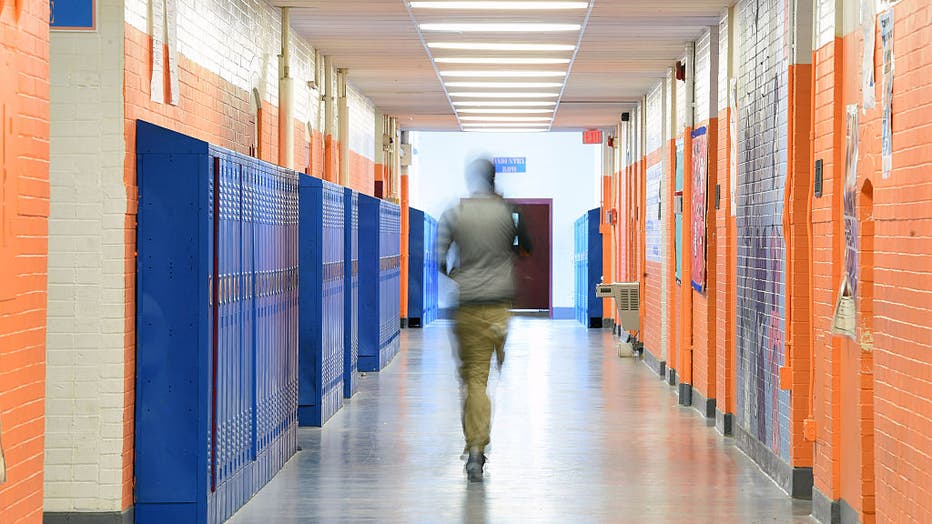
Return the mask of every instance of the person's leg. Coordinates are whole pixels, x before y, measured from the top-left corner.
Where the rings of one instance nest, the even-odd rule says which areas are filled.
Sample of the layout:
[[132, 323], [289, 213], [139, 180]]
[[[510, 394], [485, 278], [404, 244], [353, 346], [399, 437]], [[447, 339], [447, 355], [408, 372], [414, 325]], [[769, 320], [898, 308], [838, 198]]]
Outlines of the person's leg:
[[468, 450], [476, 447], [481, 453], [489, 443], [491, 406], [487, 393], [487, 384], [494, 341], [489, 335], [488, 323], [484, 319], [483, 306], [474, 306], [464, 305], [457, 310], [454, 330], [459, 345], [460, 375], [465, 391], [462, 419], [464, 434]]

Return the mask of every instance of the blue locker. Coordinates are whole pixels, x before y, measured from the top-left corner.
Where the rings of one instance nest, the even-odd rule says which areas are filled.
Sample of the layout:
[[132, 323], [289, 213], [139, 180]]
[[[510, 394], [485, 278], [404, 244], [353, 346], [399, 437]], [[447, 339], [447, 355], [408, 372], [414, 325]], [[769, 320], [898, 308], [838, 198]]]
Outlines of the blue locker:
[[397, 205], [364, 195], [359, 195], [359, 342], [358, 369], [363, 372], [378, 371], [385, 367], [397, 353], [400, 345], [400, 209]]
[[[297, 423], [296, 366], [286, 364], [297, 357], [297, 325], [273, 325], [273, 315], [297, 315], [296, 254], [297, 235], [289, 235], [288, 227], [297, 228], [297, 175], [276, 169], [250, 158], [141, 121], [137, 123], [137, 169], [140, 192], [137, 239], [137, 341], [135, 465], [135, 520], [141, 524], [169, 522], [220, 523], [228, 518], [280, 469], [295, 451]], [[277, 313], [271, 299], [276, 293], [293, 296], [293, 300], [280, 303]], [[268, 256], [276, 246], [281, 257]]]
[[425, 280], [426, 272], [426, 250], [427, 246], [425, 235], [426, 229], [425, 212], [414, 208], [409, 208], [409, 229], [408, 284], [407, 294], [408, 298], [408, 327], [417, 328], [427, 324], [426, 284]]
[[602, 280], [602, 238], [600, 230], [600, 209], [596, 208], [588, 211], [575, 222], [574, 241], [574, 248], [575, 316], [576, 320], [590, 328], [598, 328], [602, 326], [603, 310], [602, 299], [595, 296], [595, 288]]
[[358, 390], [358, 355], [359, 347], [358, 324], [359, 271], [358, 233], [359, 227], [358, 193], [348, 188], [344, 188], [344, 245], [345, 249], [344, 286], [344, 397], [351, 398]]
[[300, 182], [299, 280], [300, 284], [299, 359], [299, 423], [303, 426], [320, 426], [341, 408], [344, 395], [344, 289], [345, 245], [344, 226], [344, 187], [303, 175]]

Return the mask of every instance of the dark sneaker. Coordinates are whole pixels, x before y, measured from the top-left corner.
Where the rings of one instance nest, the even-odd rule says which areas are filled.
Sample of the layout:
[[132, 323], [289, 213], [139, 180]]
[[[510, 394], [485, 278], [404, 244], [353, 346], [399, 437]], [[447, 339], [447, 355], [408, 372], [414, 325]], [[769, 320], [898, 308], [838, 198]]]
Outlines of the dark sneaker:
[[483, 453], [474, 448], [469, 451], [469, 453], [465, 469], [466, 469], [467, 476], [470, 482], [481, 482], [483, 479], [483, 468], [486, 461], [486, 458]]

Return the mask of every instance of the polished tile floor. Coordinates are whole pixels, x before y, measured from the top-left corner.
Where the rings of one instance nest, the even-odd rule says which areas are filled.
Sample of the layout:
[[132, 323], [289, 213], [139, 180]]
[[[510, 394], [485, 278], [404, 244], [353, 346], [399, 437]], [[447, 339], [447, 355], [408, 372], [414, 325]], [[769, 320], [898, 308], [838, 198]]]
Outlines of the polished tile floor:
[[513, 320], [504, 367], [490, 378], [494, 414], [492, 441], [484, 484], [468, 484], [460, 457], [463, 445], [459, 419], [460, 399], [448, 323], [441, 320], [422, 330], [403, 331], [402, 352], [383, 372], [363, 377], [360, 393], [321, 429], [302, 429], [300, 439], [301, 450], [255, 498], [228, 521], [234, 524], [272, 524], [326, 522], [499, 523], [775, 523], [810, 522], [808, 504], [792, 500], [691, 408], [678, 407], [675, 393], [641, 362], [616, 357], [611, 334], [602, 330], [587, 330], [572, 321], [521, 318]]

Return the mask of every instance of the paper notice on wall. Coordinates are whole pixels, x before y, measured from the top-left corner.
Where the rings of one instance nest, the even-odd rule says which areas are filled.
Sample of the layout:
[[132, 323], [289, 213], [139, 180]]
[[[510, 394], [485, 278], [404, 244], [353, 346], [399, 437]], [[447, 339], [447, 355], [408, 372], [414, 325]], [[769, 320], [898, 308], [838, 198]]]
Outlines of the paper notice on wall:
[[833, 334], [847, 336], [857, 342], [856, 327], [856, 311], [854, 298], [848, 294], [847, 283], [847, 279], [843, 278], [839, 291], [832, 322], [831, 331]]
[[864, 37], [862, 63], [862, 77], [863, 109], [872, 109], [876, 106], [875, 99], [875, 42], [876, 20], [876, 11], [875, 0], [861, 0], [861, 7], [862, 27]]
[[165, 0], [166, 21], [166, 30], [168, 49], [168, 57], [170, 88], [170, 103], [173, 105], [178, 105], [180, 101], [178, 65], [177, 54], [177, 7], [176, 0]]
[[845, 275], [848, 291], [853, 300], [857, 298], [859, 261], [858, 256], [858, 225], [856, 213], [857, 185], [857, 174], [859, 150], [858, 131], [858, 109], [856, 104], [847, 106], [847, 116], [845, 163], [844, 205], [845, 259]]
[[730, 163], [729, 167], [730, 177], [730, 213], [732, 217], [736, 217], [737, 203], [737, 116], [738, 107], [737, 80], [732, 78], [730, 82], [730, 102], [731, 108], [729, 122], [729, 129]]
[[882, 44], [882, 139], [882, 178], [885, 179], [889, 177], [892, 170], [892, 96], [895, 67], [895, 59], [893, 46], [894, 28], [894, 9], [890, 8], [879, 16], [879, 21]]
[[659, 163], [648, 168], [646, 172], [646, 200], [647, 210], [645, 214], [645, 235], [646, 251], [645, 256], [648, 261], [661, 262], [662, 242], [662, 223], [661, 214], [663, 165]]
[[164, 56], [163, 52], [164, 44], [163, 36], [164, 34], [164, 0], [150, 0], [151, 16], [152, 56], [152, 72], [150, 86], [150, 97], [153, 102], [160, 103], [164, 103]]

